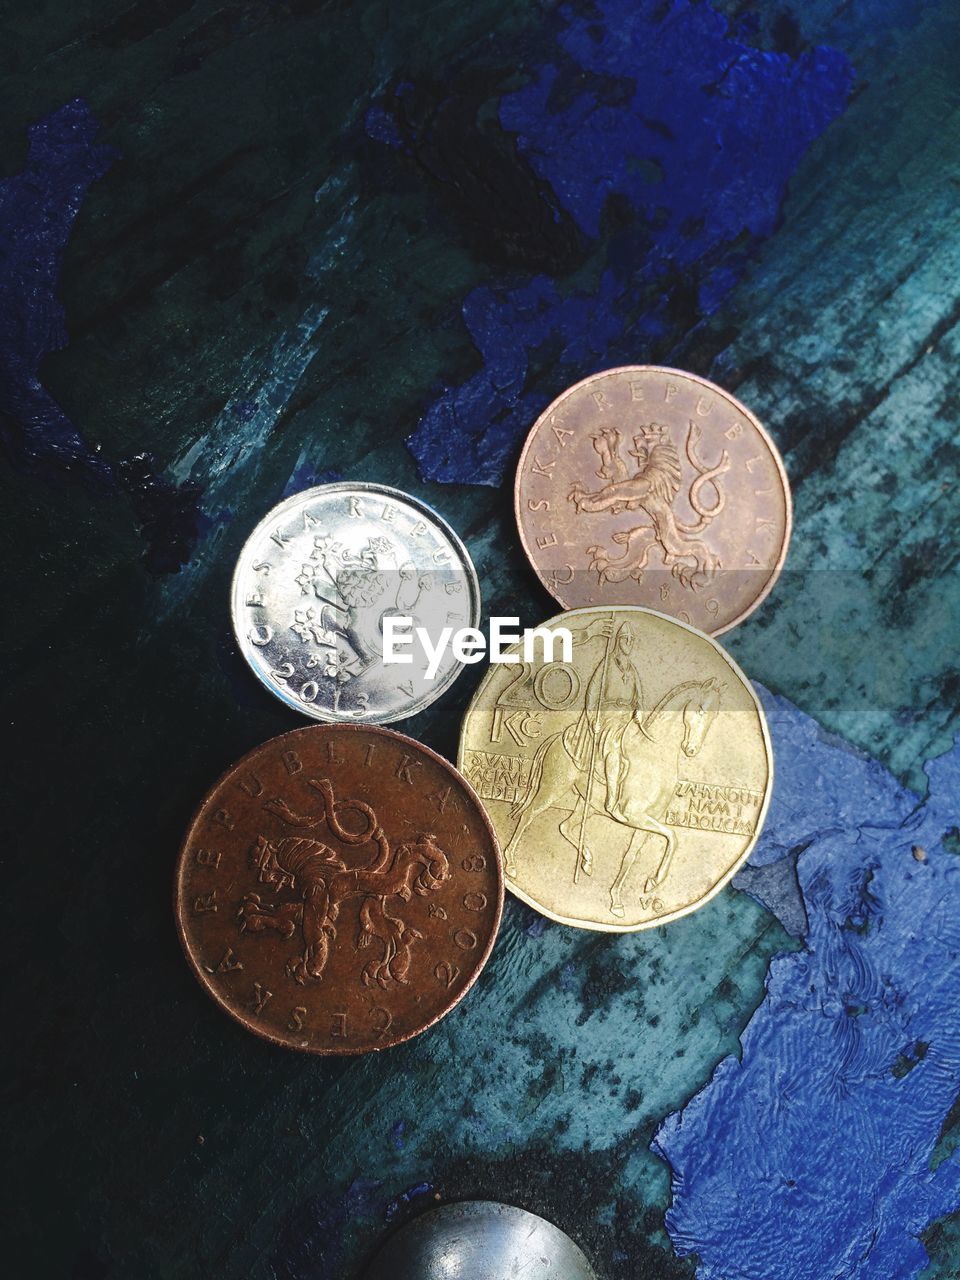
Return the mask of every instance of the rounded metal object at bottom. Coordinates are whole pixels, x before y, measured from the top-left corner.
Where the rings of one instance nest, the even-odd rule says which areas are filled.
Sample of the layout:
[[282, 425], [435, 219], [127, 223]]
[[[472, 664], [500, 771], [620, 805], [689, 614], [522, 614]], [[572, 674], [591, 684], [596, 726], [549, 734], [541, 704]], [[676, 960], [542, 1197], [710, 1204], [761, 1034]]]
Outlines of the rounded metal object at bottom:
[[596, 1280], [596, 1275], [583, 1253], [565, 1233], [546, 1220], [524, 1210], [497, 1202], [470, 1201], [440, 1206], [407, 1224], [384, 1244], [364, 1274], [364, 1280], [512, 1280], [520, 1275], [526, 1280]]

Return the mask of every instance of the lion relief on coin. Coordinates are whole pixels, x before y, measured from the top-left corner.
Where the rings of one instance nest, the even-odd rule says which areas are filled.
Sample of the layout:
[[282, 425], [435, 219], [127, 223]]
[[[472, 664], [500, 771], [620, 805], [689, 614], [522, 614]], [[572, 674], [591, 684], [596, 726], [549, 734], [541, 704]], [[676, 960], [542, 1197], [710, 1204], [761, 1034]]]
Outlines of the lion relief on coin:
[[[335, 839], [348, 846], [371, 844], [375, 851], [369, 863], [351, 870], [332, 846], [308, 836], [290, 835], [272, 839], [260, 834], [251, 849], [251, 861], [261, 883], [291, 897], [266, 903], [256, 891], [245, 894], [237, 917], [240, 932], [276, 931], [289, 939], [299, 932], [302, 949], [287, 962], [287, 975], [301, 985], [321, 981], [337, 934], [341, 907], [346, 901], [359, 898], [359, 925], [355, 944], [358, 951], [371, 949], [371, 957], [359, 974], [362, 984], [387, 989], [394, 984], [406, 985], [414, 948], [423, 935], [404, 921], [401, 906], [415, 894], [425, 897], [437, 891], [450, 877], [449, 858], [429, 832], [392, 847], [371, 805], [358, 799], [337, 800], [329, 779], [310, 779], [310, 784], [320, 795], [323, 812], [318, 815], [296, 813], [280, 796], [269, 800], [264, 807], [292, 829], [303, 830], [325, 825]], [[356, 832], [343, 825], [341, 814], [358, 814], [362, 824]]]
[[[608, 482], [598, 490], [588, 491], [582, 482], [576, 481], [567, 495], [579, 514], [643, 512], [645, 522], [613, 534], [612, 540], [625, 549], [616, 557], [600, 545], [589, 546], [590, 568], [598, 574], [599, 582], [621, 582], [629, 578], [641, 581], [652, 551], [658, 547], [666, 565], [683, 586], [696, 590], [708, 583], [722, 566], [719, 558], [700, 537], [724, 508], [726, 499], [719, 479], [731, 466], [725, 449], [712, 467], [702, 460], [698, 451], [702, 432], [691, 419], [683, 452], [694, 474], [686, 484], [680, 455], [667, 427], [655, 422], [641, 427], [628, 454], [636, 461], [632, 467], [622, 456], [622, 433], [614, 428], [602, 428], [590, 438], [601, 463], [595, 475]], [[683, 488], [686, 500], [697, 518], [691, 523], [680, 519], [674, 506]], [[712, 501], [705, 500], [707, 488], [712, 488]]]

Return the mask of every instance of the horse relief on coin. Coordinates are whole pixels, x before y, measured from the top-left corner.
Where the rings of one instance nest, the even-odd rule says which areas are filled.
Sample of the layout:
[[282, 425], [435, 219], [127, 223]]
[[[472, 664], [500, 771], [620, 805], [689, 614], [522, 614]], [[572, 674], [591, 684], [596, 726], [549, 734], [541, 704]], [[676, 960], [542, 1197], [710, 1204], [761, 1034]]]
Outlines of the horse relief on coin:
[[663, 615], [638, 606], [568, 611], [542, 625], [571, 631], [571, 661], [536, 661], [491, 666], [466, 712], [460, 741], [459, 766], [487, 807], [502, 845], [508, 887], [525, 902], [560, 923], [608, 931], [638, 930], [674, 920], [706, 902], [733, 876], [756, 842], [766, 813], [772, 782], [772, 754], [764, 713], [748, 680], [715, 640]]
[[474, 792], [453, 766], [423, 745], [392, 731], [371, 726], [335, 725], [304, 728], [269, 741], [242, 758], [209, 792], [188, 830], [179, 858], [175, 896], [179, 931], [188, 960], [201, 983], [218, 1004], [250, 1030], [278, 1044], [319, 1054], [355, 1054], [399, 1044], [435, 1023], [463, 997], [484, 967], [498, 930], [503, 900], [502, 863], [494, 831]]
[[232, 584], [232, 614], [235, 633], [243, 655], [262, 683], [292, 708], [319, 720], [386, 723], [420, 711], [449, 687], [463, 667], [447, 646], [435, 674], [429, 672], [424, 650], [412, 647], [409, 664], [383, 664], [384, 622], [389, 617], [406, 618], [435, 638], [446, 628], [476, 627], [480, 610], [479, 586], [469, 553], [452, 529], [424, 503], [387, 486], [338, 482], [306, 490], [280, 503], [256, 527], [241, 551]]
[[786, 473], [775, 445], [755, 417], [731, 395], [704, 378], [655, 365], [615, 368], [589, 377], [567, 390], [541, 415], [528, 436], [516, 473], [515, 506], [521, 541], [539, 578], [564, 608], [632, 603], [658, 609], [715, 636], [742, 621], [768, 595], [785, 561], [793, 512]]

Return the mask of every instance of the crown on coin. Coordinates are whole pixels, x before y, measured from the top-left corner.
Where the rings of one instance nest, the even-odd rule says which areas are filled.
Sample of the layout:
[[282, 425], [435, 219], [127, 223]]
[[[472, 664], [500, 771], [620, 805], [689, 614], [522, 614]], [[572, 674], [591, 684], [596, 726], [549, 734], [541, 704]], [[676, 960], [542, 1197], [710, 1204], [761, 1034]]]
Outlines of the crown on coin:
[[655, 445], [663, 442], [668, 436], [667, 428], [661, 424], [653, 422], [649, 424], [641, 426], [639, 433], [634, 435], [634, 447], [629, 451], [632, 456], [646, 455]]

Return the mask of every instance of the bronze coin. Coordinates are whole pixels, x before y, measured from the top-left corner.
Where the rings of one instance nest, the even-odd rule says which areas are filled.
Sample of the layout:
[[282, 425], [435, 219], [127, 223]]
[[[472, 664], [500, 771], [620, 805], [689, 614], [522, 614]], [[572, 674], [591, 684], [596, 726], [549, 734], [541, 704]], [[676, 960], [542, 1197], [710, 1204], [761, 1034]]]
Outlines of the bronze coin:
[[466, 994], [488, 959], [500, 922], [504, 889], [496, 835], [473, 789], [449, 762], [404, 734], [366, 725], [327, 725], [300, 729], [270, 740], [244, 756], [210, 790], [191, 823], [180, 853], [174, 893], [180, 939], [196, 976], [213, 999], [245, 1027], [278, 1045], [320, 1054], [354, 1054], [391, 1047], [434, 1025]]
[[531, 430], [521, 455], [515, 485], [515, 509], [522, 545], [542, 582], [563, 608], [638, 604], [665, 612], [714, 636], [745, 619], [767, 597], [785, 561], [793, 519], [789, 482], [777, 447], [752, 413], [733, 396], [707, 380], [682, 371], [655, 366], [628, 366], [600, 372], [572, 386], [547, 408]]

